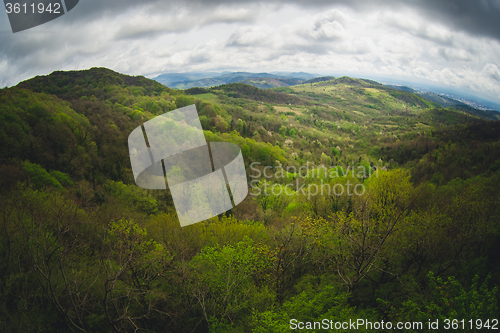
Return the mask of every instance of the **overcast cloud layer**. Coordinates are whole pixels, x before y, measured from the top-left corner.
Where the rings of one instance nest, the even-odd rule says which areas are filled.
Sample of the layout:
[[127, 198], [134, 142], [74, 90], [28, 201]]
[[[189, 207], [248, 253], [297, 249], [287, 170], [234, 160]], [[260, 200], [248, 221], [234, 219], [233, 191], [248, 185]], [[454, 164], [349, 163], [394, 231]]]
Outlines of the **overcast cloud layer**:
[[85, 69], [92, 67], [107, 67], [122, 73], [150, 76], [166, 72], [241, 70], [250, 71], [305, 71], [318, 74], [339, 73], [362, 76], [376, 76], [431, 83], [469, 90], [500, 103], [500, 0], [447, 0], [397, 1], [393, 0], [337, 1], [318, 0], [314, 1], [229, 1], [82, 0], [71, 12], [51, 22], [26, 31], [12, 34], [6, 13], [0, 13], [0, 86], [10, 86], [36, 75], [47, 74], [55, 70]]

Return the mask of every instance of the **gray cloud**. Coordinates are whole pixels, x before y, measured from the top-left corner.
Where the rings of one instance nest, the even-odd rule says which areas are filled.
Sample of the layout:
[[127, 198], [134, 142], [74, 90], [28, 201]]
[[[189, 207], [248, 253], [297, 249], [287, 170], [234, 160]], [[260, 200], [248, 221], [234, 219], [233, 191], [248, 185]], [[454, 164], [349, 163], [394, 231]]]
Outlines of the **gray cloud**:
[[[480, 36], [485, 36], [500, 40], [500, 1], [496, 0], [425, 0], [408, 1], [387, 0], [267, 0], [267, 4], [276, 4], [280, 5], [291, 4], [300, 6], [304, 8], [342, 6], [352, 8], [358, 11], [387, 10], [397, 10], [407, 7], [417, 10], [419, 14], [433, 20], [447, 25], [456, 30], [465, 32]], [[187, 0], [184, 2], [177, 2], [175, 3], [205, 9], [208, 7], [226, 5], [246, 5], [249, 3], [259, 3], [259, 1], [227, 0], [214, 0], [210, 1], [202, 0]]]
[[340, 40], [345, 34], [343, 25], [333, 17], [325, 17], [319, 19], [315, 21], [313, 25], [307, 29], [301, 30], [301, 34], [304, 38], [320, 41], [331, 41]]
[[[121, 15], [128, 12], [146, 8], [148, 13], [152, 15], [168, 15], [186, 9], [192, 12], [209, 14], [214, 8], [234, 7], [232, 8], [251, 6], [251, 5], [270, 4], [281, 6], [289, 4], [307, 8], [324, 8], [338, 6], [352, 8], [359, 12], [363, 12], [375, 10], [397, 10], [407, 7], [414, 9], [421, 15], [433, 20], [447, 25], [458, 31], [462, 31], [479, 36], [485, 36], [500, 40], [500, 0], [423, 0], [409, 1], [387, 0], [268, 0], [264, 2], [255, 0], [180, 0], [176, 1], [148, 0], [137, 1], [133, 0], [86, 0], [79, 3], [77, 7], [77, 13], [72, 18], [72, 24], [78, 24]], [[217, 21], [233, 22], [233, 16], [220, 16]]]
[[499, 1], [433, 0], [407, 1], [385, 0], [316, 0], [222, 1], [188, 0], [175, 1], [83, 0], [69, 13], [45, 25], [23, 32], [11, 34], [6, 15], [0, 15], [0, 62], [0, 85], [11, 85], [38, 74], [47, 74], [54, 70], [87, 68], [95, 66], [109, 67], [117, 71], [132, 74], [150, 74], [168, 71], [237, 70], [308, 70], [312, 72], [336, 72], [369, 74], [413, 78], [470, 89], [500, 99], [499, 61], [500, 45]]
[[311, 6], [318, 6], [327, 7], [333, 5], [343, 5], [361, 11], [375, 10], [379, 9], [384, 10], [398, 10], [407, 7], [417, 10], [419, 15], [423, 16], [431, 20], [445, 24], [456, 30], [465, 32], [479, 36], [485, 36], [500, 40], [500, 1], [496, 0], [426, 0], [407, 1], [387, 0], [335, 0], [331, 1], [325, 0], [290, 0], [290, 2], [304, 7]]
[[448, 25], [456, 30], [465, 32], [479, 36], [485, 36], [500, 40], [500, 2], [496, 0], [478, 0], [474, 1], [462, 0], [423, 0], [416, 3], [416, 7], [421, 14], [431, 19]]

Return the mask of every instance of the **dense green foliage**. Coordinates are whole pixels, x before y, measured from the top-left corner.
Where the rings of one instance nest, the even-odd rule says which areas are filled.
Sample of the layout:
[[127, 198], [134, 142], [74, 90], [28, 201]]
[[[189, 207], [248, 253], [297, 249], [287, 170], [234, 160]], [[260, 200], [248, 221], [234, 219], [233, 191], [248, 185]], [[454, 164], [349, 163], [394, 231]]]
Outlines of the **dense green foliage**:
[[[348, 78], [327, 78], [292, 87], [263, 90], [239, 83], [184, 92], [170, 89], [146, 78], [121, 75], [101, 67], [86, 71], [58, 72], [26, 81], [15, 87], [0, 90], [0, 326], [1, 332], [289, 332], [291, 319], [306, 322], [363, 320], [392, 322], [421, 321], [426, 325], [428, 320], [465, 319], [498, 320], [500, 268], [500, 124], [459, 110], [439, 108], [436, 104], [412, 93], [390, 89], [371, 81]], [[169, 191], [146, 191], [134, 185], [126, 140], [133, 129], [154, 116], [191, 104], [196, 104], [207, 141], [235, 142], [243, 152], [252, 194], [231, 212], [181, 229]]]

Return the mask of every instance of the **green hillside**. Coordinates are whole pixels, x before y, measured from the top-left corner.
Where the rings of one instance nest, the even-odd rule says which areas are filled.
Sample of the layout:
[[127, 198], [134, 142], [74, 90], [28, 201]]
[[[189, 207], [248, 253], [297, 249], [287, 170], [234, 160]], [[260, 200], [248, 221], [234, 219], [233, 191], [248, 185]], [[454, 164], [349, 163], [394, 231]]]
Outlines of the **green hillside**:
[[[263, 90], [240, 82], [208, 88], [171, 89], [147, 78], [123, 75], [101, 67], [83, 71], [55, 72], [0, 90], [0, 309], [1, 332], [292, 332], [292, 322], [347, 322], [361, 319], [373, 322], [423, 322], [421, 332], [429, 332], [428, 320], [464, 319], [465, 331], [478, 332], [494, 326], [499, 314], [500, 248], [500, 123], [462, 109], [444, 108], [420, 95], [383, 86], [373, 81], [346, 77], [317, 79], [298, 85]], [[155, 116], [195, 103], [207, 142], [222, 141], [237, 143], [243, 153], [251, 194], [233, 210], [204, 222], [180, 228], [170, 191], [144, 190], [134, 185], [127, 145], [129, 132]]]
[[256, 78], [248, 79], [241, 82], [247, 84], [248, 84], [261, 89], [265, 89], [279, 87], [286, 87], [296, 85], [305, 81], [301, 79], [291, 78], [267, 78]]

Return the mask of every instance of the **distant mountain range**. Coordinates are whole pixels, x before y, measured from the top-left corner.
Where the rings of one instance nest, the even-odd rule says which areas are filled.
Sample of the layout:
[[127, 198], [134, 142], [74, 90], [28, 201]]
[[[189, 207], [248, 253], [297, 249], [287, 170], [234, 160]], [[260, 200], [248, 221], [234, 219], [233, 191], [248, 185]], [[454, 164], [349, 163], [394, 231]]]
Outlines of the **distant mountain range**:
[[491, 104], [487, 101], [469, 96], [460, 96], [443, 94], [443, 93], [414, 89], [408, 86], [392, 85], [385, 85], [387, 86], [396, 89], [418, 94], [425, 98], [442, 106], [443, 107], [451, 107], [471, 113], [472, 113], [485, 118], [494, 119], [498, 119], [498, 108], [495, 108], [495, 104]]
[[[199, 72], [177, 73], [164, 73], [152, 79], [170, 88], [185, 89], [198, 87], [205, 88], [227, 84], [236, 83], [245, 83], [261, 89], [265, 89], [283, 87], [334, 80], [334, 76], [323, 76], [302, 72], [274, 72], [270, 73], [230, 72]], [[484, 100], [468, 96], [444, 94], [440, 91], [435, 91], [431, 88], [425, 89], [415, 89], [404, 85], [390, 84], [383, 85], [400, 90], [419, 94], [423, 97], [444, 107], [452, 107], [477, 114], [487, 118], [496, 118], [497, 114], [489, 115], [492, 112], [497, 112], [496, 104], [491, 104]], [[363, 79], [371, 83], [379, 83], [371, 80]]]
[[233, 83], [244, 83], [252, 85], [258, 88], [264, 89], [278, 87], [286, 87], [301, 84], [309, 80], [320, 76], [318, 75], [301, 72], [286, 72], [264, 73], [234, 72], [224, 72], [220, 73], [210, 72], [204, 73], [167, 73], [157, 76], [154, 80], [171, 88], [186, 89], [196, 87], [209, 87]]

